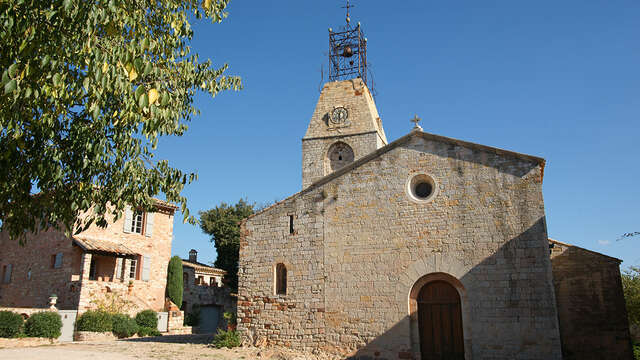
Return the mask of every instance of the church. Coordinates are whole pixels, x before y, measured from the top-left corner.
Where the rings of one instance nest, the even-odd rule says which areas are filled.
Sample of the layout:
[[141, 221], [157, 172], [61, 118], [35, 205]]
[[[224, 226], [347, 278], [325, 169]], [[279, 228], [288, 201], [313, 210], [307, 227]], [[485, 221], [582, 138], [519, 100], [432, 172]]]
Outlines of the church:
[[302, 190], [241, 222], [238, 305], [238, 328], [246, 344], [277, 345], [306, 350], [316, 349], [358, 359], [631, 359], [631, 346], [617, 259], [548, 239], [542, 189], [546, 161], [542, 158], [424, 132], [416, 116], [414, 128], [408, 134], [389, 143], [367, 78], [366, 43], [360, 25], [351, 26], [347, 17], [347, 27], [337, 33], [330, 30], [330, 82], [325, 84], [302, 141]]

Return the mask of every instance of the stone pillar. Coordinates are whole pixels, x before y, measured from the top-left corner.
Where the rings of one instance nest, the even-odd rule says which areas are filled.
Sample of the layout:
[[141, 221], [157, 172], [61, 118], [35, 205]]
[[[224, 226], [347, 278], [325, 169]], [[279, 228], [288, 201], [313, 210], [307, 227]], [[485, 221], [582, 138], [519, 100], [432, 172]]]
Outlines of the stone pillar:
[[85, 252], [82, 254], [81, 265], [81, 280], [84, 281], [90, 280], [89, 279], [91, 262], [92, 258], [92, 254], [90, 253]]
[[127, 258], [125, 259], [123, 259], [123, 265], [124, 269], [123, 280], [124, 283], [128, 283], [130, 279], [131, 281], [130, 275], [131, 259]]

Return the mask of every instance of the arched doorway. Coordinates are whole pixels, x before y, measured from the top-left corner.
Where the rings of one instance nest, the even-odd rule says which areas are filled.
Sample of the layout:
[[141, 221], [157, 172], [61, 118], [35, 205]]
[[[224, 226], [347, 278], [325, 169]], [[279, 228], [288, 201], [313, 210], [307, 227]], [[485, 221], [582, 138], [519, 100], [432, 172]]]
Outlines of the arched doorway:
[[450, 283], [443, 281], [433, 281], [424, 285], [420, 290], [416, 299], [418, 307], [418, 323], [420, 339], [420, 349], [423, 360], [464, 360], [464, 344], [462, 326], [462, 317], [460, 297], [457, 290]]

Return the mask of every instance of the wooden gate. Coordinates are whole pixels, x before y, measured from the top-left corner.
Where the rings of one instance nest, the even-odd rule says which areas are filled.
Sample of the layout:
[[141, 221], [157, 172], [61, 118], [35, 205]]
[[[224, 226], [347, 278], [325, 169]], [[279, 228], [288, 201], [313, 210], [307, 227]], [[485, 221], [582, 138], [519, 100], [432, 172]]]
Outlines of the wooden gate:
[[443, 281], [434, 281], [423, 286], [417, 297], [418, 307], [418, 317], [422, 360], [464, 360], [464, 349], [460, 298], [456, 289], [448, 283]]

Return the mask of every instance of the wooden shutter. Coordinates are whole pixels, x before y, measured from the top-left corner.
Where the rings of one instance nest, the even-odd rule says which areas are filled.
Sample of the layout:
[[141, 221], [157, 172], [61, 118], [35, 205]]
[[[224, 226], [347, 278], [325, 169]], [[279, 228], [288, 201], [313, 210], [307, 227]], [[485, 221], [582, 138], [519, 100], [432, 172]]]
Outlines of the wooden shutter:
[[142, 280], [145, 281], [149, 281], [150, 279], [150, 262], [151, 264], [150, 256], [146, 255], [144, 255], [142, 265]]
[[55, 256], [54, 268], [60, 268], [62, 267], [63, 253], [57, 253]]
[[123, 267], [123, 258], [118, 257], [117, 259], [116, 257], [116, 268], [114, 278], [118, 279], [122, 279]]
[[146, 214], [145, 237], [151, 237], [153, 232], [154, 217], [154, 213], [152, 212], [150, 212]]
[[132, 209], [128, 206], [125, 207], [124, 216], [124, 220], [123, 231], [126, 233], [131, 233], [132, 231], [133, 213]]
[[5, 275], [3, 281], [4, 279], [4, 283], [9, 283], [11, 282], [12, 264], [8, 264], [7, 266], [6, 264], [6, 271], [4, 275]]

